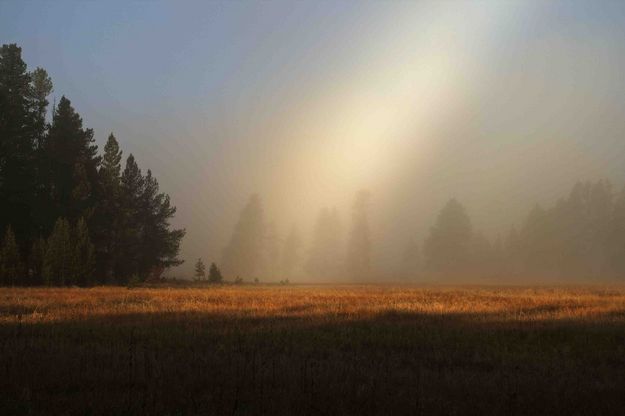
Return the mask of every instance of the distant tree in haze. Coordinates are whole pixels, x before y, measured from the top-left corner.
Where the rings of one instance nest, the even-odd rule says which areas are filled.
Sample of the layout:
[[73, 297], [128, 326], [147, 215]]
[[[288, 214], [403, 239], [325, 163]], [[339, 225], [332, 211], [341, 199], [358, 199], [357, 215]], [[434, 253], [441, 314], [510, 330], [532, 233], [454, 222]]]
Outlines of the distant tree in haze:
[[201, 258], [198, 258], [198, 259], [195, 265], [195, 270], [194, 274], [195, 280], [200, 281], [204, 280], [206, 277], [206, 269], [204, 264]]
[[425, 265], [428, 271], [444, 274], [456, 274], [464, 271], [469, 264], [470, 254], [470, 247], [472, 235], [472, 228], [470, 220], [463, 206], [455, 199], [451, 199], [443, 208], [440, 212], [437, 218], [436, 224], [431, 228], [430, 233], [424, 244]]
[[615, 200], [611, 184], [607, 181], [599, 181], [595, 183], [577, 183], [566, 198], [561, 198], [552, 208], [544, 209], [537, 205], [531, 210], [519, 233], [519, 244], [522, 257], [523, 272], [534, 276], [547, 277], [560, 277], [595, 278], [608, 273], [612, 247], [617, 247], [616, 240], [613, 245], [608, 242], [616, 236], [614, 231], [619, 228], [614, 221], [615, 208], [618, 204]]
[[347, 252], [347, 259], [346, 263], [348, 271], [352, 278], [357, 279], [367, 277], [370, 271], [370, 264], [371, 248], [370, 233], [368, 221], [368, 211], [370, 203], [370, 193], [365, 190], [361, 190], [356, 195], [352, 208], [352, 224], [348, 239]]
[[71, 239], [71, 231], [69, 222], [63, 218], [59, 218], [56, 222], [52, 232], [47, 241], [47, 248], [44, 260], [43, 271], [44, 282], [49, 285], [56, 285], [73, 284], [73, 272], [75, 269], [75, 254]]
[[0, 282], [5, 285], [9, 285], [24, 284], [25, 278], [25, 269], [21, 260], [19, 248], [12, 228], [10, 225], [6, 228], [0, 249]]
[[302, 243], [296, 228], [292, 227], [289, 233], [283, 243], [281, 264], [282, 274], [285, 278], [292, 278], [295, 273], [297, 268], [300, 263], [300, 251]]
[[223, 253], [222, 265], [226, 276], [236, 276], [253, 277], [257, 276], [260, 271], [263, 251], [263, 241], [265, 233], [263, 208], [259, 195], [254, 194], [249, 199], [246, 205], [241, 212], [238, 220], [236, 224], [231, 238]]
[[471, 239], [469, 250], [469, 260], [470, 264], [467, 270], [467, 274], [474, 276], [491, 277], [497, 273], [495, 269], [497, 260], [493, 247], [489, 239], [479, 232], [473, 232]]
[[305, 266], [305, 270], [309, 276], [318, 279], [332, 279], [340, 276], [341, 268], [342, 249], [341, 238], [341, 225], [337, 210], [333, 209], [323, 208], [319, 214], [313, 231], [312, 242], [310, 249], [309, 257]]
[[501, 271], [511, 277], [518, 276], [522, 270], [522, 257], [520, 236], [516, 228], [513, 225], [510, 229], [502, 245], [502, 258]]
[[273, 222], [269, 222], [265, 227], [265, 233], [262, 246], [263, 252], [263, 274], [270, 279], [275, 278], [281, 274], [280, 265], [280, 247], [281, 249], [280, 238]]
[[[223, 280], [223, 278], [220, 270], [214, 262], [210, 265], [209, 271], [209, 275], [208, 278], [209, 282], [214, 283], [221, 283]], [[236, 278], [239, 279], [239, 277]]]
[[625, 277], [625, 187], [618, 194], [615, 199], [610, 218], [610, 229], [606, 241], [606, 273], [611, 277]]
[[409, 279], [413, 279], [419, 274], [421, 267], [421, 255], [419, 245], [416, 239], [411, 239], [406, 246], [403, 253], [400, 273], [404, 278]]
[[506, 272], [506, 254], [503, 241], [499, 233], [494, 240], [491, 246], [491, 258], [492, 260], [490, 273], [494, 276], [498, 276], [500, 277], [505, 276]]
[[564, 275], [581, 278], [596, 278], [602, 274], [607, 263], [606, 243], [608, 240], [612, 225], [611, 218], [613, 213], [614, 197], [611, 184], [607, 181], [600, 181], [593, 183], [589, 182], [576, 184], [567, 198], [557, 203], [552, 216], [556, 235], [557, 269], [560, 275]]

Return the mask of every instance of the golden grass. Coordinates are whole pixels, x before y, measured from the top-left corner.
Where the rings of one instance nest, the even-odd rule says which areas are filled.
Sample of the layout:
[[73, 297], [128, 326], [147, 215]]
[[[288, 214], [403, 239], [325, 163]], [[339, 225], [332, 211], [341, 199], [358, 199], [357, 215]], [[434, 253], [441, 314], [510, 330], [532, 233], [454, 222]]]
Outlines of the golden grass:
[[625, 286], [494, 287], [342, 286], [252, 286], [129, 288], [114, 287], [78, 288], [0, 288], [0, 414], [128, 415], [151, 414], [269, 415], [504, 414], [625, 414]]
[[461, 314], [476, 320], [494, 321], [532, 321], [582, 319], [598, 322], [625, 321], [625, 287], [614, 286], [546, 287], [429, 287], [393, 286], [344, 286], [230, 286], [199, 288], [145, 288], [99, 287], [87, 289], [75, 288], [0, 288], [0, 323], [36, 323], [80, 320], [86, 318], [122, 316], [136, 314], [170, 313], [175, 314], [202, 313], [214, 316], [239, 317], [293, 317], [315, 319], [332, 319], [369, 318], [388, 313], [432, 315], [446, 315]]

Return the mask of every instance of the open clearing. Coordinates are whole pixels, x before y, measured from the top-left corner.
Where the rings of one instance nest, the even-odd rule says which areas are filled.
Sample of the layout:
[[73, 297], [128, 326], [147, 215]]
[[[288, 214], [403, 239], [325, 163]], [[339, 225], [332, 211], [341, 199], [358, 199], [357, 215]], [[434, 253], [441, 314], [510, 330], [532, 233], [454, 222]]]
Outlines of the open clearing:
[[201, 288], [1, 288], [0, 298], [0, 414], [254, 414], [412, 414], [625, 414], [625, 287], [619, 286], [553, 287], [262, 286], [225, 286]]

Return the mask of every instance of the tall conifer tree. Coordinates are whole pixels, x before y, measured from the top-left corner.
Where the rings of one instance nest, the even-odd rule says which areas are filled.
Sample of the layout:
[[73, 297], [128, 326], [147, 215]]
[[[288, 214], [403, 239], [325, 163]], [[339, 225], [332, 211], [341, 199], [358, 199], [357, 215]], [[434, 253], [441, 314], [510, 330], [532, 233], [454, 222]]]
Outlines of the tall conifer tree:
[[33, 114], [33, 103], [31, 97], [31, 76], [27, 71], [27, 67], [21, 56], [21, 49], [14, 44], [1, 46], [0, 51], [0, 230], [5, 230], [10, 223], [18, 241], [28, 240], [33, 226], [32, 215], [35, 197], [35, 128]]
[[13, 231], [11, 226], [8, 226], [3, 238], [0, 253], [0, 279], [3, 284], [12, 286], [15, 285], [22, 285], [26, 283], [25, 271], [21, 260], [19, 248]]
[[92, 285], [94, 281], [95, 255], [94, 247], [89, 236], [89, 233], [86, 221], [81, 216], [76, 225], [73, 237], [73, 243], [74, 259], [73, 264], [75, 269], [73, 273], [77, 285], [84, 286]]
[[51, 235], [48, 239], [46, 254], [44, 260], [43, 274], [45, 283], [49, 285], [58, 285], [73, 284], [74, 273], [75, 269], [75, 255], [71, 239], [71, 232], [69, 222], [63, 218], [59, 218], [56, 222]]

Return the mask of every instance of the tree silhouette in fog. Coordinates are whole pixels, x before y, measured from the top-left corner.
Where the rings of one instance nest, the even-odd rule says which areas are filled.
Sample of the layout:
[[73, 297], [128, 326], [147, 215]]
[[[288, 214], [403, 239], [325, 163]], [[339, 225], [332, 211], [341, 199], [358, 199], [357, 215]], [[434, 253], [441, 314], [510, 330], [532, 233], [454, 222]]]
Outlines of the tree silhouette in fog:
[[198, 258], [198, 259], [195, 265], [194, 276], [195, 280], [200, 281], [204, 280], [206, 277], [206, 268], [201, 258]]
[[470, 247], [472, 235], [472, 228], [470, 220], [465, 210], [464, 206], [455, 199], [451, 199], [443, 208], [438, 215], [435, 225], [431, 228], [430, 233], [424, 244], [424, 251], [426, 267], [430, 272], [445, 273], [455, 273], [460, 272], [469, 265], [469, 261]]
[[298, 266], [300, 265], [300, 251], [302, 242], [298, 232], [295, 226], [293, 226], [283, 243], [281, 262], [281, 269], [283, 277], [290, 280], [296, 274]]
[[313, 232], [309, 255], [305, 268], [307, 273], [310, 277], [322, 279], [330, 279], [338, 277], [341, 271], [342, 246], [341, 241], [341, 226], [338, 211], [334, 208], [331, 209], [323, 208], [318, 215]]
[[370, 254], [371, 248], [370, 233], [368, 219], [368, 211], [370, 203], [370, 193], [365, 190], [361, 190], [356, 194], [352, 209], [352, 220], [347, 249], [347, 259], [346, 263], [349, 275], [354, 279], [365, 278], [369, 275], [370, 269]]
[[399, 272], [402, 278], [409, 279], [413, 279], [418, 276], [421, 266], [421, 257], [420, 248], [417, 239], [411, 238], [406, 245], [404, 251], [402, 255], [401, 263]]
[[[209, 282], [214, 283], [221, 283], [223, 280], [223, 278], [220, 270], [215, 263], [211, 263], [209, 270], [209, 274], [208, 278]], [[236, 278], [239, 279], [239, 277]]]
[[262, 256], [264, 233], [265, 229], [264, 224], [264, 216], [263, 209], [260, 197], [256, 193], [249, 198], [246, 205], [241, 212], [232, 234], [230, 241], [223, 251], [222, 267], [226, 276], [240, 276], [244, 278], [250, 278], [255, 277], [259, 274], [262, 260]]
[[544, 209], [537, 205], [531, 210], [519, 233], [517, 244], [521, 260], [521, 273], [530, 273], [537, 276], [590, 277], [620, 273], [624, 271], [618, 264], [618, 254], [622, 234], [618, 231], [621, 227], [621, 212], [620, 197], [615, 199], [611, 184], [607, 181], [577, 183], [566, 198], [560, 199], [552, 208]]
[[262, 273], [263, 277], [275, 278], [280, 275], [281, 261], [280, 263], [281, 247], [281, 239], [279, 236], [274, 222], [268, 222], [264, 228], [264, 235], [262, 241]]

